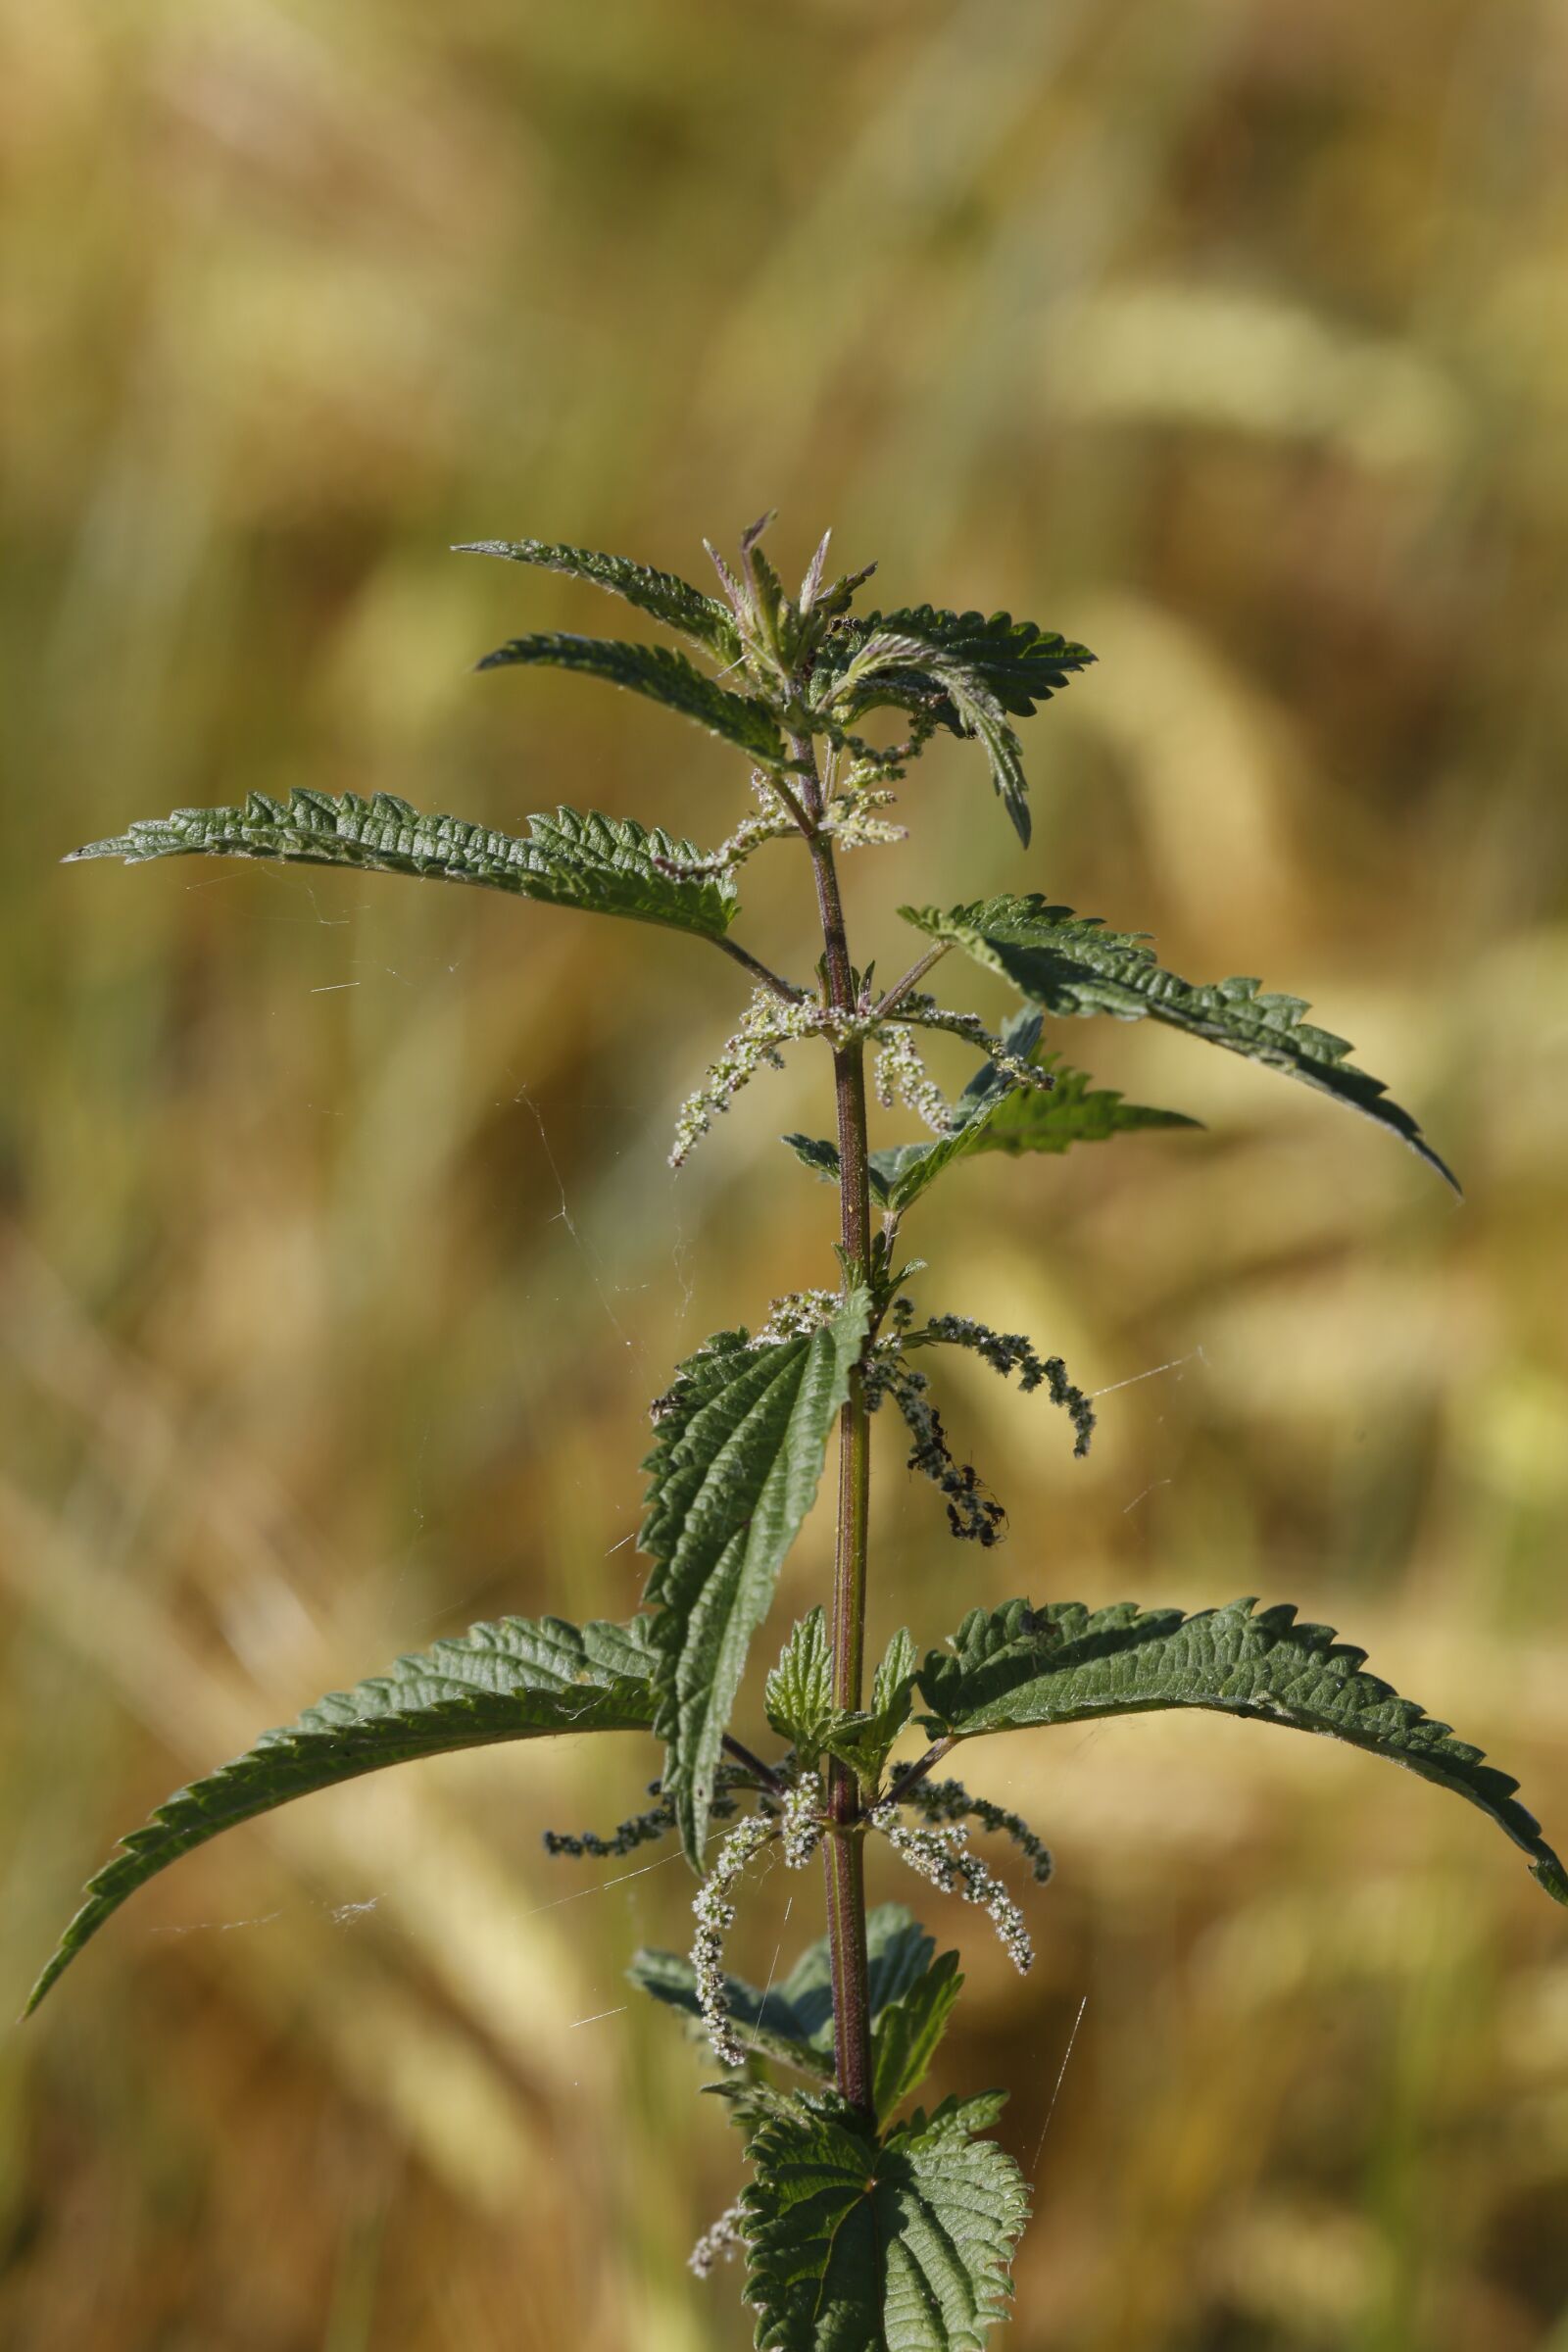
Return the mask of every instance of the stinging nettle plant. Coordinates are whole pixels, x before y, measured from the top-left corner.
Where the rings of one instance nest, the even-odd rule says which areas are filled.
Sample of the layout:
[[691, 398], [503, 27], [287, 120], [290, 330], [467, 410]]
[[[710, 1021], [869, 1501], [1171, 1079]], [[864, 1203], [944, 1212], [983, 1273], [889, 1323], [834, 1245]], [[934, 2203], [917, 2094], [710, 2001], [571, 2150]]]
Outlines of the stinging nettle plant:
[[[1242, 977], [1197, 986], [1160, 967], [1148, 942], [1033, 895], [899, 910], [922, 942], [912, 965], [885, 988], [851, 958], [836, 856], [903, 838], [887, 812], [908, 769], [940, 729], [977, 744], [1021, 843], [1030, 824], [1017, 725], [1094, 659], [1085, 648], [1004, 613], [853, 611], [872, 567], [828, 580], [825, 538], [793, 600], [769, 563], [757, 525], [732, 565], [710, 548], [722, 597], [619, 558], [529, 540], [466, 548], [595, 582], [677, 632], [698, 654], [559, 633], [513, 639], [478, 665], [576, 668], [666, 705], [746, 756], [754, 805], [713, 852], [628, 820], [558, 808], [515, 835], [350, 793], [176, 812], [73, 854], [137, 862], [193, 853], [366, 868], [469, 883], [684, 932], [722, 951], [753, 983], [733, 1035], [679, 1112], [671, 1160], [677, 1167], [751, 1076], [800, 1043], [828, 1049], [836, 1134], [782, 1139], [839, 1197], [838, 1281], [773, 1300], [759, 1328], [720, 1332], [681, 1365], [652, 1411], [645, 1606], [627, 1625], [508, 1618], [406, 1657], [168, 1799], [100, 1871], [32, 1993], [29, 2010], [127, 1894], [226, 1827], [346, 1779], [431, 1753], [567, 1733], [630, 1732], [664, 1743], [653, 1803], [607, 1836], [547, 1834], [553, 1853], [616, 1856], [674, 1831], [699, 1881], [691, 1956], [639, 1952], [631, 1976], [709, 2037], [749, 2154], [750, 2184], [693, 2250], [696, 2271], [742, 2250], [758, 2346], [784, 2352], [973, 2352], [1007, 2307], [1011, 2254], [1029, 2211], [1023, 2177], [988, 2131], [1006, 2095], [995, 2090], [900, 2115], [927, 2071], [961, 1986], [957, 1964], [896, 1903], [865, 1913], [864, 1850], [877, 1838], [917, 1875], [984, 1909], [1020, 1971], [1033, 1955], [1021, 1905], [969, 1842], [971, 1825], [1008, 1838], [1032, 1883], [1049, 1879], [1052, 1858], [1027, 1824], [936, 1769], [979, 1737], [1152, 1709], [1203, 1708], [1336, 1738], [1403, 1765], [1490, 1814], [1560, 1903], [1568, 1878], [1507, 1776], [1363, 1668], [1364, 1654], [1282, 1606], [1241, 1600], [1200, 1612], [1024, 1600], [971, 1609], [946, 1644], [921, 1654], [904, 1630], [865, 1676], [871, 1415], [896, 1412], [957, 1538], [992, 1545], [1002, 1510], [973, 1468], [954, 1458], [925, 1365], [963, 1348], [1061, 1407], [1075, 1455], [1088, 1450], [1096, 1416], [1060, 1359], [957, 1313], [916, 1306], [903, 1220], [945, 1172], [974, 1152], [1054, 1153], [1135, 1130], [1196, 1124], [1099, 1089], [1041, 1041], [1046, 1019], [1152, 1017], [1298, 1079], [1379, 1122], [1453, 1182], [1409, 1116], [1293, 998]], [[837, 1432], [837, 1544], [832, 1595], [794, 1626], [765, 1683], [764, 1709], [780, 1752], [764, 1761], [727, 1728], [784, 1559], [815, 1496]], [[722, 1950], [748, 1868], [773, 1846], [788, 1869], [823, 1859], [828, 1933], [763, 1992], [725, 1973]], [[779, 839], [803, 846], [814, 885], [823, 951], [809, 983], [776, 975], [731, 936], [741, 867]], [[956, 950], [1004, 982], [1019, 1004], [997, 1031], [939, 1003], [922, 983]], [[981, 1059], [956, 1101], [945, 1099], [919, 1050], [930, 1034], [956, 1036]], [[871, 1150], [867, 1093], [920, 1120], [924, 1139]], [[924, 1752], [893, 1769], [895, 1744], [917, 1729]], [[894, 712], [880, 744], [858, 730], [875, 711]]]

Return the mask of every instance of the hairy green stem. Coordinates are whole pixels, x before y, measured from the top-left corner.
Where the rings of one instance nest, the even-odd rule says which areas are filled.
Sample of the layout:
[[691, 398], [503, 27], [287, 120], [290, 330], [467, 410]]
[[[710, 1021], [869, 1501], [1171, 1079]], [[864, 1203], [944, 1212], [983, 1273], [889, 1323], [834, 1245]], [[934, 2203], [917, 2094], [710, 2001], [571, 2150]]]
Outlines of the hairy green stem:
[[[827, 1810], [836, 1832], [824, 1840], [837, 2086], [847, 2100], [869, 2115], [873, 2110], [862, 1839], [856, 1832], [861, 1808], [858, 1781], [854, 1771], [835, 1758], [828, 1767]], [[863, 1667], [869, 1495], [869, 1421], [861, 1378], [856, 1373], [840, 1420], [838, 1521], [832, 1612], [835, 1706], [852, 1711], [860, 1707]], [[865, 1269], [870, 1257], [870, 1217], [866, 1092], [862, 1042], [858, 1040], [833, 1054], [841, 1178], [841, 1240], [848, 1263]], [[831, 843], [818, 834], [808, 841], [823, 933], [828, 993], [834, 1006], [851, 1011], [857, 997]]]

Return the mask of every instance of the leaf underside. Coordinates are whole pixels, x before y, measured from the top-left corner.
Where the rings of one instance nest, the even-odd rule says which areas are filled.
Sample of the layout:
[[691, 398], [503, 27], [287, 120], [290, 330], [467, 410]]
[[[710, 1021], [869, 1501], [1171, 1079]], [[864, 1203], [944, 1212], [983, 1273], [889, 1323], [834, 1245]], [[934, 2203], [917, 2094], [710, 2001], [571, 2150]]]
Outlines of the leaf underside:
[[1028, 2216], [1028, 2190], [1014, 2163], [995, 2141], [972, 2136], [979, 2122], [995, 2116], [995, 2099], [945, 2105], [880, 2136], [869, 2123], [833, 2094], [806, 2094], [760, 2123], [750, 2143], [756, 2178], [742, 2200], [750, 2253], [747, 2297], [760, 2313], [755, 2341], [761, 2352], [982, 2352], [987, 2330], [1007, 2315], [1009, 2259]]
[[675, 1385], [660, 1408], [658, 1442], [643, 1466], [652, 1474], [640, 1547], [657, 1561], [645, 1591], [654, 1617], [656, 1728], [668, 1749], [664, 1783], [689, 1859], [701, 1863], [721, 1743], [753, 1637], [767, 1613], [780, 1567], [817, 1492], [828, 1439], [865, 1337], [871, 1303], [865, 1291], [850, 1290], [830, 1324], [808, 1335], [753, 1346], [745, 1333], [722, 1333], [680, 1368]]
[[577, 1627], [559, 1619], [505, 1618], [398, 1660], [389, 1673], [322, 1698], [290, 1727], [266, 1733], [249, 1751], [168, 1798], [88, 1884], [88, 1899], [71, 1924], [28, 1998], [29, 2014], [76, 1953], [131, 1892], [177, 1858], [227, 1829], [304, 1795], [389, 1766], [464, 1748], [568, 1733], [651, 1730], [653, 1654], [645, 1621]]
[[1396, 1134], [1457, 1190], [1456, 1179], [1423, 1138], [1415, 1120], [1389, 1098], [1382, 1083], [1348, 1062], [1349, 1043], [1301, 1019], [1307, 1005], [1293, 996], [1261, 992], [1255, 978], [1233, 978], [1211, 985], [1194, 985], [1159, 966], [1148, 942], [1138, 935], [1117, 933], [1037, 896], [1002, 898], [949, 909], [905, 907], [900, 912], [926, 935], [962, 948], [977, 961], [1010, 981], [1021, 994], [1054, 1015], [1079, 1017], [1102, 1013], [1128, 1020], [1152, 1017], [1297, 1078], [1368, 1116]]
[[1534, 1817], [1516, 1798], [1517, 1781], [1484, 1761], [1485, 1754], [1363, 1669], [1365, 1651], [1337, 1642], [1332, 1628], [1298, 1621], [1290, 1604], [1257, 1609], [1250, 1598], [1194, 1615], [1118, 1604], [1092, 1612], [1076, 1602], [1034, 1610], [1022, 1599], [965, 1617], [951, 1652], [929, 1652], [919, 1676], [929, 1734], [956, 1738], [1185, 1706], [1231, 1714], [1333, 1738], [1399, 1764], [1479, 1807], [1529, 1856], [1532, 1874], [1557, 1902], [1568, 1903], [1568, 1876]]
[[[924, 607], [859, 615], [835, 627], [824, 650], [826, 665], [839, 672], [874, 638], [926, 640], [937, 654], [973, 671], [1005, 711], [1015, 716], [1033, 715], [1039, 704], [1066, 686], [1072, 673], [1092, 665], [1097, 658], [1085, 647], [1002, 612], [985, 617], [977, 612], [959, 612]], [[958, 711], [948, 704], [939, 710], [939, 722], [958, 733], [964, 732]], [[891, 673], [889, 682], [908, 685], [912, 673], [906, 667]], [[927, 692], [941, 694], [940, 679], [934, 676], [925, 681]]]
[[704, 593], [677, 575], [641, 565], [625, 558], [570, 546], [525, 539], [517, 541], [487, 540], [460, 545], [454, 552], [488, 555], [589, 581], [614, 594], [696, 642], [726, 662], [734, 662], [741, 649], [732, 614], [722, 602]]
[[[914, 2086], [939, 2038], [954, 1992], [944, 2008], [941, 1987], [950, 1982], [957, 1957], [950, 1953], [936, 1961], [934, 1940], [902, 1904], [880, 1905], [867, 1916], [868, 1991], [878, 2113], [883, 2115]], [[729, 2015], [760, 2054], [825, 2082], [833, 2074], [833, 2004], [829, 1942], [825, 1936], [810, 1944], [784, 1979], [760, 1989], [740, 1978], [725, 1978]], [[686, 1956], [643, 1949], [634, 1955], [627, 1974], [640, 1988], [685, 2015], [697, 2029], [703, 2021], [692, 1966]], [[926, 1990], [934, 1976], [940, 1984]]]
[[74, 851], [65, 862], [116, 857], [130, 864], [182, 855], [221, 856], [391, 872], [487, 887], [553, 905], [619, 915], [716, 939], [722, 937], [735, 913], [735, 889], [730, 877], [671, 875], [659, 862], [688, 866], [701, 857], [692, 845], [627, 820], [564, 808], [529, 817], [527, 836], [514, 836], [450, 816], [422, 814], [391, 794], [331, 796], [304, 789], [293, 791], [286, 805], [256, 792], [242, 807], [176, 810], [167, 818], [134, 822], [125, 834]]
[[475, 666], [481, 670], [510, 666], [549, 666], [591, 674], [666, 706], [767, 766], [784, 766], [789, 759], [775, 718], [763, 701], [723, 688], [673, 649], [559, 633], [537, 633], [512, 640], [485, 657]]

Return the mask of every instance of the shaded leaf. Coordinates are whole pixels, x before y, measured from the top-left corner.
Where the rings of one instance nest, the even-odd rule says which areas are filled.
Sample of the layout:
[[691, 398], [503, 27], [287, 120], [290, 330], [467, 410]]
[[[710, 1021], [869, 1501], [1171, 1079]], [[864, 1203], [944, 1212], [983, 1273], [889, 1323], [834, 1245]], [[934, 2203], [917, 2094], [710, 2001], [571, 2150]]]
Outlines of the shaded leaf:
[[849, 1290], [830, 1324], [808, 1335], [753, 1346], [744, 1333], [721, 1334], [680, 1368], [674, 1387], [657, 1409], [660, 1438], [646, 1462], [652, 1478], [640, 1544], [657, 1562], [646, 1589], [655, 1616], [657, 1730], [669, 1748], [663, 1789], [673, 1804], [686, 1852], [695, 1865], [701, 1861], [720, 1746], [753, 1636], [768, 1611], [779, 1568], [817, 1491], [827, 1442], [866, 1334], [871, 1300], [863, 1289]]
[[489, 540], [459, 545], [453, 552], [469, 552], [495, 557], [586, 580], [606, 589], [700, 644], [725, 663], [733, 662], [740, 653], [739, 636], [727, 607], [676, 575], [641, 565], [624, 557], [525, 538], [517, 541]]
[[1397, 1134], [1451, 1185], [1456, 1180], [1424, 1140], [1414, 1119], [1388, 1097], [1384, 1085], [1348, 1061], [1348, 1042], [1303, 1021], [1303, 1000], [1261, 992], [1254, 978], [1232, 978], [1213, 985], [1194, 985], [1161, 968], [1144, 937], [1107, 931], [1098, 918], [1085, 918], [1034, 895], [1003, 898], [949, 909], [903, 907], [904, 917], [929, 936], [956, 945], [1054, 1015], [1086, 1016], [1102, 1012], [1121, 1019], [1154, 1018], [1280, 1070], [1353, 1107]]
[[165, 819], [135, 821], [124, 835], [74, 850], [65, 862], [117, 856], [129, 864], [181, 855], [222, 856], [392, 872], [488, 887], [549, 904], [630, 917], [713, 938], [722, 937], [735, 912], [735, 888], [730, 876], [672, 877], [659, 861], [688, 866], [702, 855], [690, 844], [626, 820], [564, 808], [530, 817], [528, 836], [513, 836], [449, 816], [422, 814], [391, 794], [331, 796], [301, 788], [283, 804], [255, 792], [242, 807], [176, 810]]
[[321, 1699], [290, 1727], [265, 1734], [251, 1750], [167, 1799], [88, 1885], [85, 1906], [74, 1917], [29, 1997], [29, 2012], [92, 1935], [132, 1891], [184, 1853], [230, 1828], [301, 1796], [391, 1765], [467, 1747], [571, 1733], [651, 1729], [653, 1657], [644, 1621], [576, 1627], [559, 1619], [506, 1618], [398, 1660], [389, 1673]]
[[834, 2093], [799, 2095], [790, 2114], [766, 2116], [750, 2140], [755, 2177], [742, 2201], [750, 2255], [747, 2296], [760, 2314], [755, 2342], [764, 2352], [981, 2352], [988, 2328], [1006, 2316], [1010, 2255], [1028, 2216], [1028, 2190], [1014, 2163], [997, 2143], [972, 2136], [981, 2117], [994, 2112], [994, 2102], [946, 2103], [928, 2118], [921, 2112], [884, 2135]]
[[[825, 1936], [811, 1943], [783, 1980], [761, 1989], [737, 1977], [725, 1977], [729, 2014], [755, 2043], [759, 2053], [819, 2080], [830, 2080], [833, 2072], [833, 2005], [829, 1941]], [[873, 2031], [873, 2057], [879, 2023], [907, 2001], [929, 1972], [936, 1944], [904, 1905], [889, 1902], [867, 1915], [868, 1999]], [[645, 1950], [637, 1952], [627, 1972], [632, 1982], [659, 2000], [681, 2011], [699, 2031], [704, 2027], [691, 1965], [686, 1956]]]
[[1530, 1857], [1532, 1873], [1555, 1899], [1568, 1904], [1568, 1878], [1533, 1816], [1516, 1799], [1517, 1782], [1363, 1668], [1364, 1650], [1337, 1642], [1332, 1628], [1298, 1621], [1290, 1604], [1256, 1610], [1250, 1598], [1194, 1615], [1118, 1604], [1092, 1612], [1075, 1602], [1034, 1610], [1021, 1599], [965, 1617], [951, 1653], [931, 1652], [921, 1668], [920, 1687], [931, 1712], [922, 1720], [931, 1735], [966, 1739], [989, 1733], [1180, 1707], [1217, 1711], [1331, 1737], [1396, 1763], [1477, 1805]]
[[956, 1952], [951, 1950], [941, 1955], [900, 2000], [889, 2005], [879, 2023], [873, 2041], [873, 2100], [877, 2117], [884, 2120], [916, 2090], [925, 2077], [963, 1984]]
[[540, 633], [514, 639], [483, 658], [475, 666], [482, 671], [505, 666], [550, 666], [591, 674], [664, 705], [741, 750], [764, 765], [783, 767], [789, 760], [776, 718], [763, 701], [721, 687], [676, 650], [559, 633]]

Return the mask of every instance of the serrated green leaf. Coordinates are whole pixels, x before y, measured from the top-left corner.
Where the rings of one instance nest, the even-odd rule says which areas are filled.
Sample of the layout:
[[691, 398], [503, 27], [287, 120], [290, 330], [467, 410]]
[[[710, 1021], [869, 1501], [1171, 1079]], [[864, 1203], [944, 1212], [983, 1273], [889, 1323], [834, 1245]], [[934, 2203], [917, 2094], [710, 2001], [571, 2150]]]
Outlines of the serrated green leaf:
[[562, 633], [539, 633], [514, 639], [483, 658], [476, 665], [479, 671], [508, 666], [550, 666], [590, 674], [664, 705], [770, 767], [786, 766], [788, 758], [775, 716], [762, 700], [721, 687], [675, 650]]
[[1093, 1611], [1073, 1602], [1034, 1610], [1021, 1599], [965, 1617], [951, 1653], [931, 1652], [921, 1668], [920, 1689], [931, 1710], [923, 1720], [929, 1734], [957, 1739], [1121, 1714], [1193, 1706], [1334, 1738], [1395, 1762], [1478, 1806], [1530, 1857], [1532, 1873], [1556, 1900], [1568, 1904], [1568, 1877], [1534, 1817], [1514, 1797], [1519, 1784], [1363, 1668], [1365, 1651], [1337, 1642], [1332, 1628], [1298, 1621], [1290, 1604], [1259, 1609], [1248, 1599], [1193, 1615], [1120, 1604]]
[[881, 629], [861, 639], [842, 676], [834, 677], [831, 665], [821, 667], [813, 682], [813, 697], [843, 725], [875, 708], [888, 704], [924, 711], [983, 745], [994, 784], [1023, 844], [1031, 837], [1020, 745], [1002, 704], [981, 673], [927, 638]]
[[1232, 978], [1213, 985], [1194, 985], [1161, 968], [1143, 936], [1106, 931], [1099, 918], [1083, 917], [1035, 896], [997, 899], [949, 909], [905, 907], [899, 911], [927, 935], [963, 948], [974, 959], [1010, 981], [1022, 995], [1056, 1015], [1086, 1016], [1102, 1013], [1128, 1020], [1152, 1017], [1284, 1072], [1351, 1106], [1396, 1133], [1457, 1190], [1456, 1179], [1426, 1143], [1415, 1120], [1387, 1096], [1385, 1086], [1348, 1061], [1348, 1042], [1303, 1021], [1303, 1000], [1261, 992], [1254, 978]]
[[907, 1719], [909, 1697], [917, 1668], [917, 1655], [911, 1636], [906, 1628], [901, 1628], [891, 1638], [873, 1676], [872, 1714], [899, 1730]]
[[721, 1742], [753, 1637], [770, 1606], [777, 1574], [818, 1488], [828, 1439], [869, 1326], [870, 1298], [863, 1289], [850, 1288], [830, 1324], [808, 1335], [753, 1346], [744, 1333], [722, 1334], [680, 1368], [674, 1387], [660, 1407], [660, 1438], [645, 1464], [652, 1478], [640, 1546], [657, 1561], [646, 1591], [655, 1616], [657, 1729], [669, 1749], [664, 1785], [693, 1866], [700, 1864]]
[[[1067, 685], [1071, 674], [1092, 665], [1097, 658], [1085, 647], [1002, 612], [986, 617], [975, 612], [961, 613], [925, 607], [866, 614], [835, 627], [823, 652], [832, 673], [841, 673], [874, 636], [923, 639], [943, 656], [959, 662], [979, 676], [1004, 710], [1016, 717], [1033, 715], [1038, 705]], [[956, 711], [942, 711], [940, 721], [960, 732]], [[933, 672], [930, 683], [934, 689], [941, 683]]]
[[491, 556], [593, 582], [697, 642], [725, 663], [735, 662], [741, 650], [738, 632], [726, 606], [674, 574], [647, 567], [622, 557], [526, 538], [515, 542], [492, 540], [462, 544], [454, 550]]
[[1126, 1102], [1116, 1090], [1096, 1089], [1087, 1075], [1051, 1054], [1039, 1055], [1037, 1065], [1054, 1076], [1050, 1092], [1014, 1082], [1001, 1072], [993, 1095], [948, 1136], [880, 1150], [871, 1154], [873, 1175], [881, 1178], [883, 1202], [902, 1215], [950, 1167], [964, 1159], [992, 1152], [1016, 1156], [1032, 1153], [1064, 1153], [1074, 1145], [1108, 1140], [1118, 1133], [1152, 1129], [1199, 1129], [1202, 1123], [1183, 1114]]
[[[791, 1133], [779, 1138], [804, 1164], [824, 1181], [837, 1185], [840, 1180], [840, 1157], [837, 1145], [826, 1139], [813, 1139], [802, 1133]], [[867, 1174], [872, 1198], [885, 1206], [889, 1200], [889, 1188], [878, 1162], [887, 1160], [889, 1153], [872, 1153]]]
[[974, 2138], [971, 2114], [952, 2101], [883, 2134], [833, 2093], [799, 2095], [792, 2116], [770, 2115], [759, 2126], [749, 2146], [756, 2177], [742, 2199], [750, 2257], [747, 2296], [760, 2313], [755, 2341], [762, 2352], [981, 2352], [990, 2328], [1007, 2315], [1010, 2256], [1028, 2216], [1028, 2190], [1015, 2164], [995, 2141]]
[[77, 1952], [132, 1891], [186, 1852], [238, 1824], [311, 1792], [398, 1763], [464, 1748], [570, 1733], [652, 1729], [652, 1654], [645, 1621], [577, 1627], [559, 1619], [505, 1618], [398, 1660], [389, 1673], [319, 1700], [292, 1726], [265, 1734], [252, 1749], [167, 1799], [87, 1886], [87, 1901], [71, 1924], [28, 1999], [29, 2014]]
[[819, 1605], [797, 1623], [764, 1686], [764, 1709], [771, 1728], [795, 1746], [800, 1764], [808, 1769], [820, 1755], [823, 1738], [836, 1713], [832, 1690], [832, 1651], [827, 1637], [824, 1611]]
[[[783, 1980], [761, 1989], [739, 1978], [725, 1977], [729, 2013], [762, 2055], [818, 2080], [830, 2080], [833, 2069], [833, 2001], [829, 1940], [825, 1936], [811, 1943]], [[880, 2023], [906, 2002], [930, 1970], [935, 1943], [904, 1905], [891, 1903], [876, 1907], [867, 1917], [868, 2003], [873, 2033], [873, 2059]], [[690, 1960], [670, 1953], [643, 1950], [635, 1954], [627, 1973], [633, 1983], [660, 2001], [682, 2012], [697, 2030], [703, 2025]]]
[[901, 1629], [892, 1638], [873, 1678], [871, 1710], [831, 1719], [822, 1740], [827, 1750], [867, 1780], [874, 1780], [909, 1717], [917, 1660], [913, 1642], [906, 1629]]
[[1096, 658], [1087, 648], [1003, 612], [986, 617], [975, 612], [958, 613], [926, 606], [867, 616], [859, 625], [871, 629], [908, 633], [930, 640], [944, 652], [977, 672], [1006, 710], [1017, 716], [1033, 715], [1038, 705], [1068, 685], [1071, 674], [1094, 664]]
[[998, 1152], [1016, 1156], [1028, 1153], [1063, 1153], [1075, 1145], [1108, 1140], [1118, 1133], [1159, 1129], [1200, 1130], [1202, 1122], [1181, 1113], [1125, 1101], [1118, 1091], [1096, 1088], [1088, 1075], [1050, 1054], [1039, 1056], [1039, 1066], [1054, 1075], [1055, 1085], [1048, 1092], [1023, 1086], [1012, 1088], [973, 1141], [972, 1152]]
[[906, 1994], [884, 2011], [873, 2039], [873, 2103], [878, 2118], [884, 2120], [917, 2089], [928, 2070], [963, 1984], [955, 1950], [942, 1954]]
[[255, 792], [242, 807], [176, 810], [165, 819], [135, 821], [124, 835], [74, 850], [65, 861], [117, 857], [131, 864], [180, 855], [221, 856], [384, 871], [497, 889], [548, 904], [620, 915], [713, 938], [722, 937], [735, 913], [735, 887], [729, 875], [683, 878], [663, 866], [690, 866], [702, 855], [690, 844], [626, 820], [563, 808], [530, 816], [528, 836], [513, 836], [446, 815], [424, 815], [391, 794], [331, 796], [304, 789], [293, 791], [286, 805]]
[[1026, 716], [1095, 659], [1087, 649], [1003, 612], [986, 617], [923, 607], [843, 622], [833, 630], [818, 660], [812, 690], [818, 704], [829, 704], [847, 723], [880, 705], [928, 710], [938, 723], [980, 742], [986, 751], [993, 783], [1024, 846], [1031, 834], [1020, 744], [1007, 715]]

